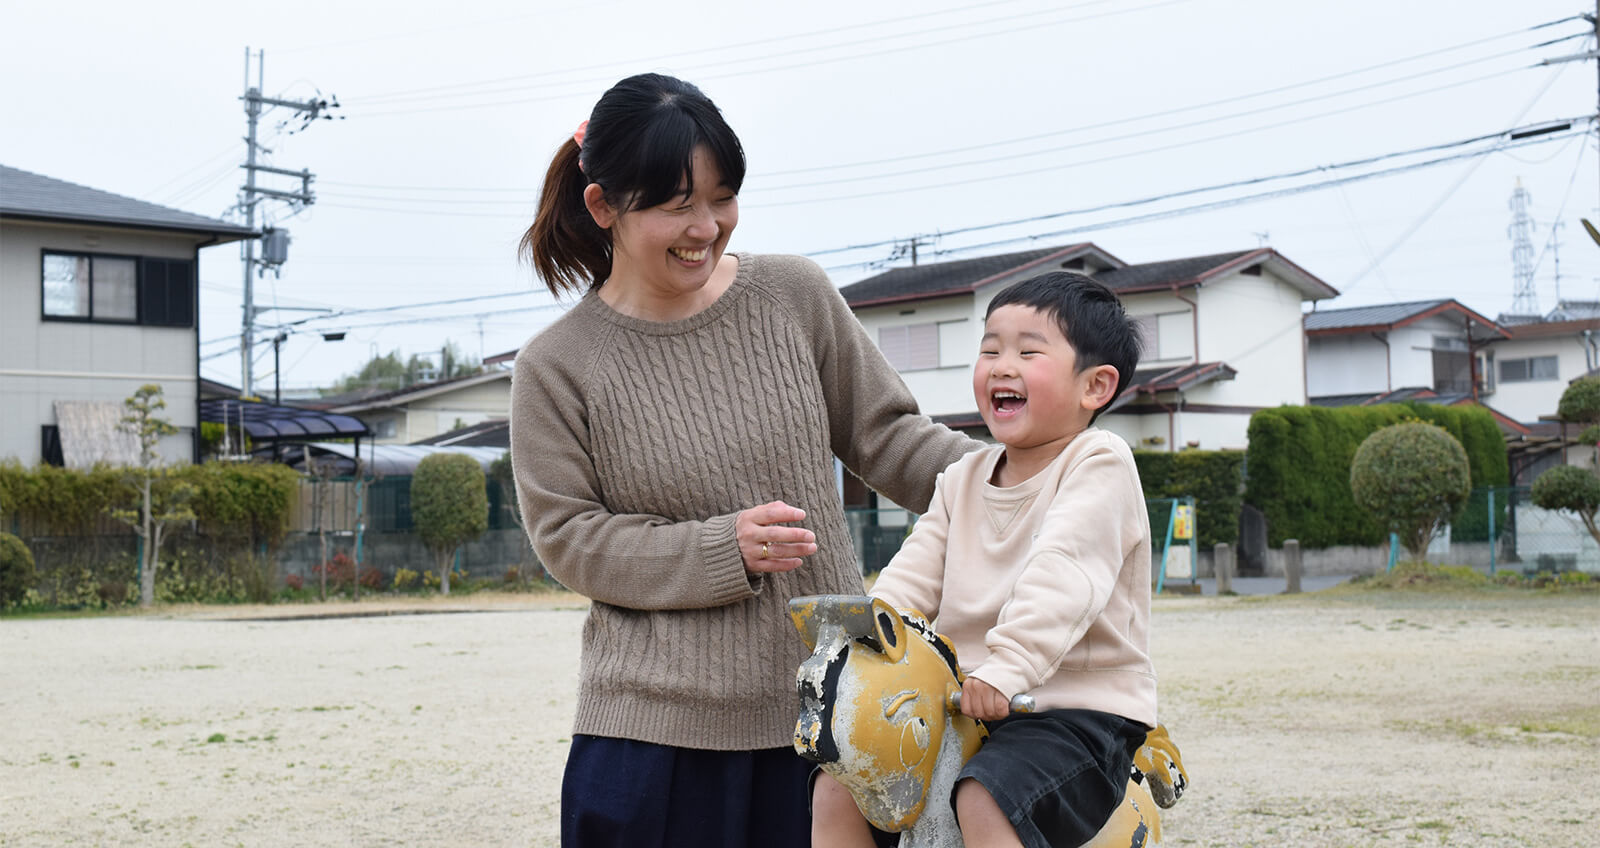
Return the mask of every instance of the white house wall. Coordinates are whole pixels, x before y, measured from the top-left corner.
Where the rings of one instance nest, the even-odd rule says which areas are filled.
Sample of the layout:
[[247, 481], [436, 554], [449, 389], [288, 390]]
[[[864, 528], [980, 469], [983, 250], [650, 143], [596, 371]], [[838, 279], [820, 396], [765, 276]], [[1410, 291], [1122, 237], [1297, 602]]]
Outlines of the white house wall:
[[1301, 292], [1265, 271], [1259, 275], [1234, 274], [1205, 284], [1198, 289], [1200, 362], [1224, 361], [1238, 372], [1236, 379], [1205, 384], [1203, 393], [1192, 394], [1192, 401], [1233, 406], [1266, 407], [1306, 402]]
[[185, 328], [42, 320], [42, 251], [48, 249], [76, 253], [108, 254], [193, 260], [195, 255], [193, 239], [124, 231], [7, 222], [0, 234], [0, 400], [0, 458], [15, 458], [31, 466], [42, 459], [41, 427], [56, 424], [55, 401], [103, 401], [120, 403], [145, 383], [162, 386], [167, 420], [186, 431], [182, 436], [163, 441], [163, 452], [172, 462], [192, 459], [192, 432], [197, 424], [197, 340], [195, 327]]
[[1434, 366], [1433, 361], [1434, 339], [1435, 335], [1466, 339], [1465, 329], [1459, 319], [1453, 322], [1438, 318], [1431, 318], [1392, 331], [1389, 336], [1393, 389], [1412, 387], [1432, 387], [1434, 383]]
[[1375, 394], [1390, 390], [1388, 383], [1388, 350], [1381, 341], [1370, 334], [1358, 334], [1310, 337], [1308, 341], [1307, 364], [1307, 378], [1308, 394], [1312, 397], [1366, 393]]
[[[1436, 316], [1375, 336], [1369, 332], [1312, 337], [1308, 346], [1308, 383], [1311, 396], [1372, 393], [1418, 387], [1432, 388], [1434, 384], [1434, 337], [1440, 336], [1467, 340], [1466, 328], [1458, 313], [1450, 313], [1448, 317]], [[1379, 337], [1387, 338], [1387, 347]]]
[[899, 372], [901, 377], [918, 401], [922, 411], [930, 415], [968, 413], [976, 410], [971, 388], [971, 372], [981, 336], [981, 313], [975, 313], [975, 300], [972, 295], [965, 294], [947, 298], [857, 309], [855, 313], [873, 343], [878, 344], [880, 329], [935, 322], [939, 327], [939, 367]]
[[1147, 349], [1141, 359], [1139, 367], [1143, 369], [1168, 365], [1173, 367], [1194, 362], [1194, 320], [1191, 306], [1168, 292], [1158, 292], [1127, 295], [1120, 297], [1129, 316], [1138, 319], [1156, 317], [1158, 339], [1153, 347], [1146, 340]]
[[[1586, 373], [1588, 369], [1584, 340], [1575, 332], [1571, 335], [1524, 339], [1512, 339], [1497, 341], [1490, 346], [1495, 359], [1494, 391], [1482, 398], [1486, 404], [1520, 422], [1527, 423], [1537, 422], [1542, 416], [1554, 416], [1562, 394], [1572, 380]], [[1557, 357], [1557, 375], [1554, 379], [1504, 383], [1498, 372], [1500, 361], [1551, 356]]]
[[509, 416], [510, 379], [508, 377], [416, 400], [408, 405], [405, 423], [404, 441], [408, 443], [442, 434], [455, 429], [458, 419], [465, 427], [491, 419], [503, 419]]

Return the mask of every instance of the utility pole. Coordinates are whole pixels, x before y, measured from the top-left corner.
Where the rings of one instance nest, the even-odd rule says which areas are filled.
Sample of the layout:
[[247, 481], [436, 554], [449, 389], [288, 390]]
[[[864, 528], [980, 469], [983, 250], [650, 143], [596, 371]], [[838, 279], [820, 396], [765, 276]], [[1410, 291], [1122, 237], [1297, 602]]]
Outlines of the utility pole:
[[[251, 66], [252, 52], [247, 46], [245, 53], [244, 93], [242, 97], [247, 117], [247, 161], [240, 167], [247, 172], [236, 208], [243, 212], [247, 228], [254, 230], [256, 223], [256, 208], [262, 197], [287, 201], [296, 211], [312, 204], [315, 198], [309, 188], [314, 176], [306, 169], [294, 171], [257, 164], [257, 151], [272, 152], [258, 145], [258, 124], [265, 107], [285, 107], [302, 119], [301, 130], [318, 118], [333, 119], [328, 111], [339, 106], [337, 98], [294, 101], [264, 96], [264, 50], [255, 51], [256, 84], [251, 86]], [[286, 259], [288, 242], [287, 231], [267, 229], [262, 259], [255, 257], [255, 239], [241, 241], [243, 280], [241, 351], [241, 397], [253, 397], [253, 335], [258, 309], [254, 306], [253, 291], [254, 272], [271, 266], [275, 271]], [[284, 191], [257, 186], [257, 172], [300, 178], [300, 191]]]

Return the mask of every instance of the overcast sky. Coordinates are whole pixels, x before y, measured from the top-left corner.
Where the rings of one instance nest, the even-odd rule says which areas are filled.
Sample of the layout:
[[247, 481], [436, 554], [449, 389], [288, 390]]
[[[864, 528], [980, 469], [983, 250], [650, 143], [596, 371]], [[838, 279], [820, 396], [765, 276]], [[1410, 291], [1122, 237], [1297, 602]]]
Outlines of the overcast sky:
[[[718, 103], [744, 143], [750, 164], [731, 250], [812, 254], [843, 285], [881, 271], [898, 241], [919, 237], [922, 263], [1091, 240], [1130, 264], [1270, 245], [1344, 294], [1323, 308], [1453, 296], [1492, 318], [1513, 305], [1510, 197], [1519, 180], [1529, 193], [1539, 309], [1563, 299], [1600, 299], [1600, 251], [1578, 224], [1600, 204], [1595, 140], [1561, 132], [1476, 157], [1505, 139], [1456, 144], [1505, 130], [1594, 114], [1599, 86], [1594, 61], [1538, 66], [1592, 48], [1585, 20], [1539, 26], [1596, 10], [1573, 0], [1353, 0], [1340, 4], [1250, 0], [922, 0], [918, 2], [410, 2], [146, 3], [0, 0], [9, 36], [0, 57], [0, 163], [209, 216], [224, 216], [242, 184], [245, 48], [265, 49], [265, 93], [292, 100], [336, 95], [342, 107], [302, 132], [287, 110], [268, 112], [260, 126], [270, 165], [315, 173], [316, 204], [300, 212], [269, 202], [266, 214], [294, 238], [281, 278], [258, 281], [257, 305], [349, 310], [510, 293], [509, 297], [307, 321], [283, 348], [284, 386], [328, 385], [376, 352], [429, 353], [449, 339], [474, 356], [511, 350], [561, 312], [515, 253], [551, 154], [613, 81], [651, 69], [696, 82]], [[201, 252], [202, 374], [237, 384], [242, 283], [238, 249], [226, 245]], [[271, 391], [270, 344], [255, 368], [258, 390]], [[262, 316], [267, 324], [321, 314], [279, 310]], [[348, 330], [344, 342], [323, 342], [318, 330]]]

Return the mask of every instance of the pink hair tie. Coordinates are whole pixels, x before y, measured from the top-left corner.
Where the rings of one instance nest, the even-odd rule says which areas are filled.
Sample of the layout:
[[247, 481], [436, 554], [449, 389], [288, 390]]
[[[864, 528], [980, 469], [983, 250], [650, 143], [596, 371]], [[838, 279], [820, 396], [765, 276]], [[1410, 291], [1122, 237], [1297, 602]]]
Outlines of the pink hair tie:
[[586, 119], [579, 124], [572, 137], [576, 145], [581, 149], [583, 146], [587, 128], [588, 120]]

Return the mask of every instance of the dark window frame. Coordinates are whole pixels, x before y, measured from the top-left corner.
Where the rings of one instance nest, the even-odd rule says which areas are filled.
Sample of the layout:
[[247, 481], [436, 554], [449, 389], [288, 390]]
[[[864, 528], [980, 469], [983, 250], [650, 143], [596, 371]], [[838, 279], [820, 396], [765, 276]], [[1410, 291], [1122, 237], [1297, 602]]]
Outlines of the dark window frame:
[[[129, 326], [149, 326], [182, 329], [195, 328], [197, 323], [197, 265], [194, 259], [52, 249], [41, 249], [39, 269], [40, 321], [82, 324], [90, 323]], [[51, 256], [89, 259], [90, 269], [88, 312], [87, 316], [50, 314], [46, 310], [45, 285], [46, 261]], [[128, 260], [134, 263], [135, 271], [134, 299], [136, 315], [134, 319], [95, 317], [93, 267], [96, 259]], [[172, 275], [175, 266], [186, 269], [187, 277], [179, 282], [180, 291], [174, 297]], [[155, 273], [159, 267], [162, 277], [158, 283]], [[162, 290], [159, 298], [154, 297], [158, 285]]]

